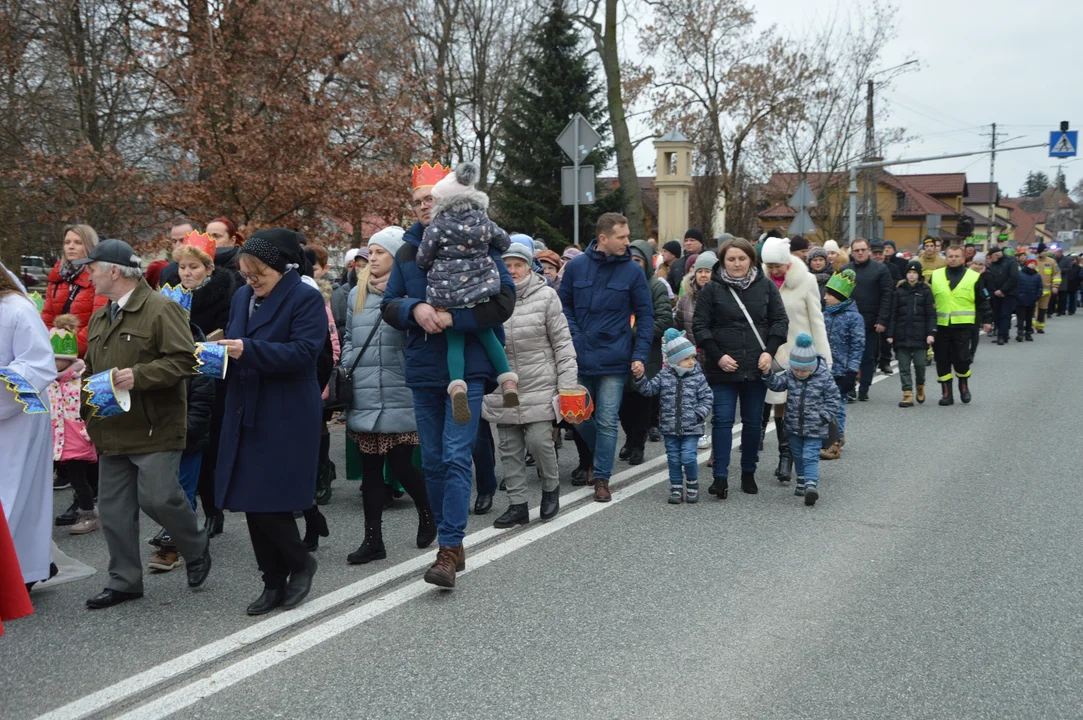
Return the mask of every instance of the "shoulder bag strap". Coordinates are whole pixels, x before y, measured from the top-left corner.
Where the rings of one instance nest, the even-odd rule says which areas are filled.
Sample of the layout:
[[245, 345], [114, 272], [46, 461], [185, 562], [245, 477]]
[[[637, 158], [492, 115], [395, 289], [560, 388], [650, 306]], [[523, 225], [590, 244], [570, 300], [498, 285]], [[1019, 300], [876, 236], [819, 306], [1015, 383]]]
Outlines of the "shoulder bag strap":
[[[766, 352], [766, 347], [762, 338], [754, 324], [746, 307], [733, 287], [727, 286], [730, 292], [743, 313], [763, 352]], [[772, 371], [777, 373], [784, 371], [784, 367], [772, 356]]]
[[353, 373], [371, 342], [379, 327], [382, 320], [382, 314], [378, 315], [376, 323], [361, 348], [357, 356], [351, 366], [347, 374], [347, 379], [352, 378]]

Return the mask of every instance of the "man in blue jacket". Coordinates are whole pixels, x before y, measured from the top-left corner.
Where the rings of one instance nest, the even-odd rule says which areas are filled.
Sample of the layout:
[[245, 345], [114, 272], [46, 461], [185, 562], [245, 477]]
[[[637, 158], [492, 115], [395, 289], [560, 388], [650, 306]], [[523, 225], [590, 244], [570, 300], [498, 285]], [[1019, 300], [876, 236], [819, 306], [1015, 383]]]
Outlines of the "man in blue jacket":
[[[472, 480], [472, 459], [483, 395], [496, 389], [496, 372], [474, 332], [492, 328], [503, 343], [503, 323], [511, 316], [515, 302], [515, 285], [498, 252], [489, 253], [500, 273], [501, 293], [471, 308], [439, 310], [425, 302], [428, 275], [417, 266], [416, 256], [432, 207], [431, 188], [448, 170], [426, 164], [414, 170], [413, 205], [419, 221], [406, 231], [385, 290], [382, 318], [391, 326], [407, 332], [406, 382], [412, 391], [428, 496], [438, 530], [439, 546], [435, 563], [425, 572], [424, 581], [443, 587], [454, 588], [456, 571], [465, 570], [465, 553], [462, 543], [468, 518]], [[442, 331], [450, 326], [465, 333], [465, 377], [471, 421], [465, 425], [454, 422], [447, 387], [450, 380], [447, 363], [447, 341]]]
[[618, 213], [605, 213], [598, 218], [597, 239], [580, 255], [568, 262], [558, 291], [573, 339], [579, 366], [579, 381], [589, 392], [594, 404], [593, 418], [581, 425], [579, 432], [594, 452], [594, 465], [587, 478], [589, 484], [593, 478], [595, 501], [607, 502], [612, 498], [608, 486], [612, 471], [617, 440], [618, 417], [626, 375], [630, 372], [641, 374], [648, 360], [653, 332], [632, 333], [633, 324], [653, 329], [653, 305], [645, 274], [633, 261], [629, 249], [629, 228], [627, 219]]

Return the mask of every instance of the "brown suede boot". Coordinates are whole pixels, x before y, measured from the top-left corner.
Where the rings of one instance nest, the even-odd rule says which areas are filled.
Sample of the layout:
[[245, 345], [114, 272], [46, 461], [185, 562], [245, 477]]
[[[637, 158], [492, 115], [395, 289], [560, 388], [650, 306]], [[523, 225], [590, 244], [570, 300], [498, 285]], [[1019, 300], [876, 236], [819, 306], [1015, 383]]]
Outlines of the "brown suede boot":
[[594, 482], [594, 500], [597, 502], [609, 502], [611, 499], [611, 494], [608, 487], [609, 481], [607, 480], [599, 479]]
[[919, 403], [924, 403], [926, 398], [925, 391], [925, 386], [922, 384], [918, 384], [916, 387], [916, 401]]
[[436, 561], [426, 572], [424, 576], [425, 582], [447, 588], [453, 588], [455, 584], [456, 572], [465, 570], [465, 550], [463, 545], [457, 546], [440, 546], [437, 553]]
[[908, 408], [913, 406], [913, 395], [911, 391], [903, 391], [903, 395], [902, 399], [899, 404], [899, 407], [904, 408]]

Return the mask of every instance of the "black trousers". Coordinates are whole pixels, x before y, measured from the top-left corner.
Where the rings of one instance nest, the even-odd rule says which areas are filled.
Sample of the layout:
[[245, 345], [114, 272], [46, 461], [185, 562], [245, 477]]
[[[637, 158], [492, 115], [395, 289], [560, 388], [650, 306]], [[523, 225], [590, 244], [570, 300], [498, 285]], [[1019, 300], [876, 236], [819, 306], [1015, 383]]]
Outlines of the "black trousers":
[[887, 332], [883, 333], [878, 333], [879, 339], [879, 351], [878, 364], [890, 364], [893, 353], [893, 345], [887, 342]]
[[593, 452], [588, 444], [578, 431], [577, 425], [565, 422], [562, 422], [563, 425], [570, 428], [573, 434], [573, 441], [576, 447], [579, 459], [578, 467], [584, 469], [593, 467]]
[[216, 393], [211, 419], [207, 443], [203, 451], [197, 490], [203, 509], [205, 517], [213, 517], [222, 513], [215, 505], [215, 476], [219, 443], [225, 410], [226, 392], [226, 385], [224, 381], [216, 381], [215, 385]]
[[90, 462], [77, 460], [54, 462], [58, 478], [67, 481], [71, 486], [79, 509], [85, 511], [93, 510], [97, 493], [97, 482], [96, 463], [92, 464], [95, 469], [93, 487], [89, 479]]
[[1035, 309], [1035, 305], [1026, 306], [1018, 305], [1016, 309], [1017, 325], [1017, 336], [1021, 337], [1025, 335], [1030, 337], [1033, 333], [1033, 324]]
[[644, 450], [647, 434], [650, 426], [651, 412], [651, 398], [645, 396], [634, 390], [626, 389], [623, 394], [619, 415], [620, 422], [626, 436], [626, 446], [631, 449]]
[[1011, 318], [1016, 309], [1017, 302], [1017, 298], [1012, 296], [1004, 297], [1000, 297], [993, 295], [990, 297], [994, 322], [998, 338], [1006, 341], [1009, 337], [1011, 324]]
[[976, 356], [976, 353], [980, 340], [981, 327], [975, 323], [972, 327], [970, 338], [970, 349], [971, 363]]
[[969, 378], [972, 359], [970, 351], [974, 324], [964, 324], [962, 325], [938, 326], [935, 338], [934, 351], [938, 382], [951, 382], [953, 369], [957, 378]]
[[370, 530], [380, 537], [381, 531], [382, 515], [388, 490], [384, 480], [384, 469], [385, 457], [398, 481], [414, 501], [419, 513], [429, 513], [430, 510], [423, 473], [415, 467], [412, 461], [415, 445], [397, 445], [389, 450], [386, 456], [372, 453], [361, 453], [362, 465], [362, 482], [361, 489], [366, 529]]
[[274, 589], [283, 589], [290, 574], [304, 570], [308, 556], [308, 552], [300, 537], [296, 521], [292, 512], [264, 513], [254, 513], [248, 512], [246, 516], [250, 537], [258, 566], [262, 574], [265, 586]]

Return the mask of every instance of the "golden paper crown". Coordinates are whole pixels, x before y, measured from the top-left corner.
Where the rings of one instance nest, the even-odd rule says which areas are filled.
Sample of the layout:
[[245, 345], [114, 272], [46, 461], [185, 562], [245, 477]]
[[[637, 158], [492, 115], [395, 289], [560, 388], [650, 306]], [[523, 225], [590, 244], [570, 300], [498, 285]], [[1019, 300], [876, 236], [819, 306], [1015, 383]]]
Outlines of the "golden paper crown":
[[184, 239], [183, 244], [194, 248], [206, 254], [213, 260], [216, 253], [216, 242], [208, 235], [204, 233], [194, 231], [187, 234]]
[[417, 190], [418, 188], [432, 186], [451, 173], [451, 168], [442, 166], [438, 161], [434, 166], [427, 162], [419, 166], [414, 166], [412, 184], [412, 189]]

